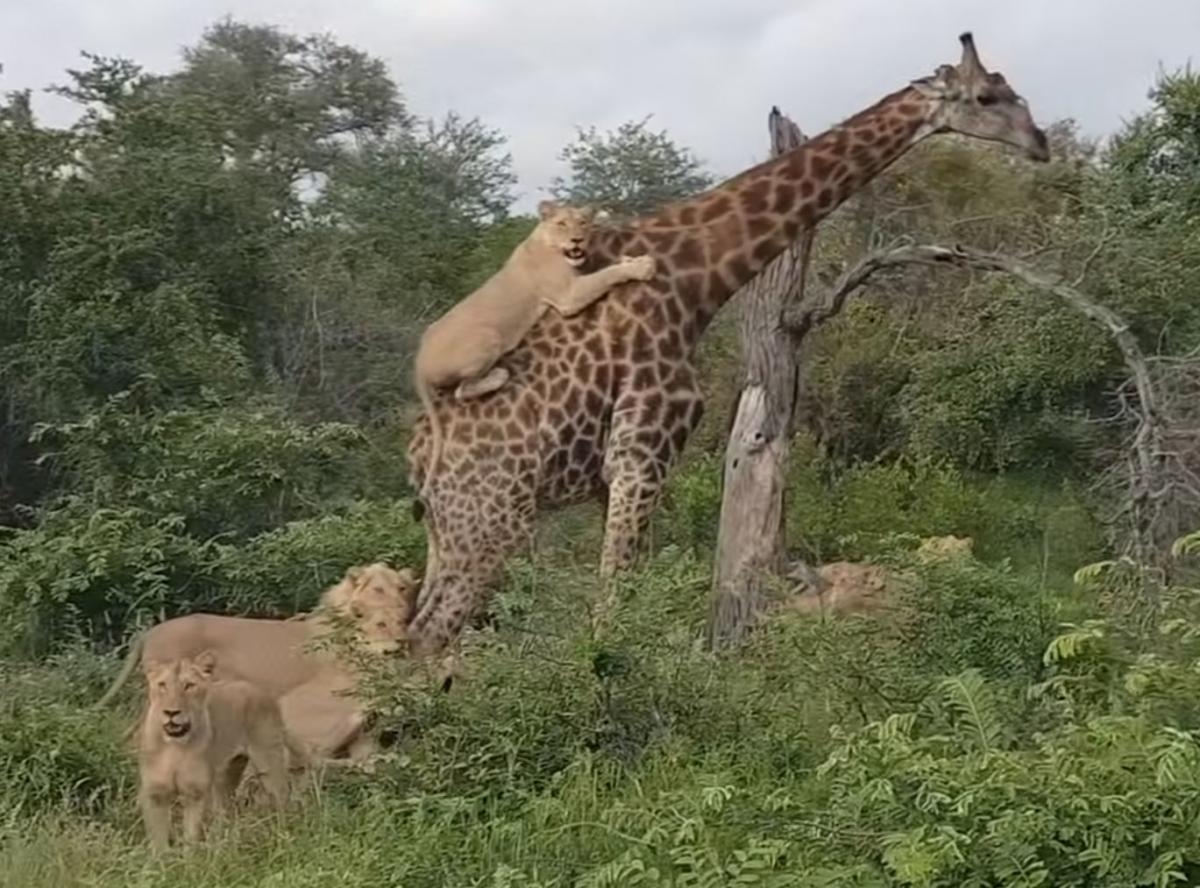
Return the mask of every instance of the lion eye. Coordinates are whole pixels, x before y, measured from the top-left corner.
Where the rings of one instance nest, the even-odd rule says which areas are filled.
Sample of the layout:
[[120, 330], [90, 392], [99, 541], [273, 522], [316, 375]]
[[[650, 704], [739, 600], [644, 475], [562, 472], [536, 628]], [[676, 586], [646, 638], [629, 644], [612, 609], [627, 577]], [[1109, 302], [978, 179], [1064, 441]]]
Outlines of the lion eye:
[[185, 682], [184, 687], [184, 691], [190, 691], [194, 689], [195, 685], [193, 682]]

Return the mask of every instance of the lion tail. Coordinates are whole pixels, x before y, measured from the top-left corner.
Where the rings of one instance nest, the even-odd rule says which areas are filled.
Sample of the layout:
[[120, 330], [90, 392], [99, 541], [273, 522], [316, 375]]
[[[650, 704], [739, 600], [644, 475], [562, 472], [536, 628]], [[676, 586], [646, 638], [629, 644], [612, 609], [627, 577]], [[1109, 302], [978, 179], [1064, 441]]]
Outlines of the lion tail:
[[98, 709], [106, 707], [123, 687], [136, 667], [140, 659], [144, 643], [145, 632], [139, 632], [130, 642], [129, 649], [121, 669], [118, 675], [112, 684], [102, 696], [93, 706]]

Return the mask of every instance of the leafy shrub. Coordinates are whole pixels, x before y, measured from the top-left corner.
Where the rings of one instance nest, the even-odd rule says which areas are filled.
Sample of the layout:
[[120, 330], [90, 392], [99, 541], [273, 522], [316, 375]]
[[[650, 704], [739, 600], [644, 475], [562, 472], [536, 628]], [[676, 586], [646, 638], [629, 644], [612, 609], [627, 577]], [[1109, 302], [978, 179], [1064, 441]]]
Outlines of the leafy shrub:
[[18, 829], [19, 818], [30, 820], [49, 812], [96, 816], [110, 811], [116, 803], [129, 797], [132, 784], [132, 756], [121, 740], [123, 726], [115, 713], [94, 711], [86, 708], [100, 693], [96, 678], [108, 674], [92, 655], [79, 649], [40, 668], [0, 660], [0, 831]]
[[923, 537], [950, 534], [973, 537], [975, 554], [990, 561], [1009, 556], [1023, 565], [1045, 567], [1039, 563], [1048, 546], [1058, 559], [1075, 564], [1098, 555], [1104, 536], [1086, 501], [1067, 484], [1059, 481], [1050, 490], [1041, 479], [1005, 478], [975, 479], [948, 465], [927, 460], [909, 460], [858, 465], [830, 478], [829, 465], [811, 445], [799, 438], [789, 470], [788, 533], [803, 556], [821, 563], [841, 558], [856, 560], [888, 552], [897, 533]]
[[1091, 320], [1005, 281], [986, 283], [973, 297], [977, 305], [952, 340], [920, 357], [900, 399], [908, 431], [908, 445], [912, 453], [964, 467], [1003, 471], [1015, 467], [1036, 467], [1085, 449], [1080, 423], [1071, 419], [1072, 405], [1087, 403], [1113, 371], [1115, 352], [1107, 337], [1099, 334]]
[[350, 565], [384, 559], [401, 566], [419, 566], [424, 532], [412, 521], [408, 502], [359, 502], [344, 511], [286, 525], [237, 545], [202, 542], [187, 534], [182, 517], [156, 518], [139, 507], [93, 510], [84, 502], [72, 502], [44, 516], [38, 528], [12, 532], [0, 549], [0, 650], [33, 652], [51, 649], [76, 633], [114, 642], [133, 624], [199, 610], [286, 616], [313, 605], [321, 591], [341, 577]]
[[312, 607], [321, 591], [341, 578], [348, 566], [384, 560], [398, 567], [420, 568], [425, 556], [425, 530], [413, 520], [410, 500], [389, 501], [357, 501], [338, 511], [329, 511], [319, 517], [290, 522], [238, 545], [217, 544], [211, 548], [211, 569], [214, 587], [205, 607], [265, 614], [289, 614]]
[[215, 400], [207, 406], [148, 413], [137, 411], [134, 395], [126, 391], [77, 422], [40, 427], [36, 438], [57, 441], [62, 448], [57, 462], [96, 503], [136, 506], [156, 515], [179, 515], [189, 533], [203, 540], [214, 535], [238, 540], [288, 521], [323, 513], [352, 496], [354, 463], [364, 439], [355, 427], [334, 423], [303, 425], [267, 401], [256, 407], [241, 407]]
[[724, 464], [723, 454], [718, 452], [708, 453], [699, 452], [691, 457], [668, 477], [660, 507], [653, 519], [653, 533], [657, 542], [680, 545], [700, 557], [713, 551], [717, 540], [718, 522], [721, 507]]
[[0, 650], [32, 652], [52, 648], [79, 631], [95, 636], [118, 636], [124, 624], [138, 612], [155, 613], [187, 606], [195, 580], [205, 576], [208, 547], [183, 534], [182, 520], [176, 516], [157, 518], [140, 508], [92, 509], [84, 502], [72, 501], [44, 516], [38, 528], [13, 532], [0, 548]]

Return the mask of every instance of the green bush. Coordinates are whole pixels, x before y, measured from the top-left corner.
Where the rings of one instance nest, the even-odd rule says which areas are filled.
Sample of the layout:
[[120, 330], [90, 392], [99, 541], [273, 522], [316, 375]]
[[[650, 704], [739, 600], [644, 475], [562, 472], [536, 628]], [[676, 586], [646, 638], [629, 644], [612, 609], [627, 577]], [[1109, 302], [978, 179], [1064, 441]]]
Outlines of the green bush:
[[0, 550], [0, 652], [39, 652], [58, 647], [75, 632], [115, 639], [138, 613], [174, 612], [193, 603], [207, 573], [208, 547], [183, 533], [182, 519], [174, 515], [158, 518], [140, 508], [92, 509], [86, 502], [72, 501], [44, 516], [37, 528], [12, 532]]
[[419, 572], [425, 556], [425, 529], [413, 519], [411, 500], [390, 501], [358, 501], [318, 517], [290, 522], [238, 545], [220, 544], [212, 546], [210, 560], [213, 590], [204, 607], [255, 613], [288, 615], [312, 607], [323, 590], [340, 579], [349, 566], [383, 560], [399, 567], [410, 567]]
[[355, 427], [337, 423], [307, 425], [297, 421], [269, 400], [248, 408], [215, 399], [205, 406], [157, 412], [140, 412], [135, 395], [129, 392], [112, 398], [78, 422], [40, 427], [35, 439], [60, 447], [55, 463], [93, 502], [142, 508], [155, 515], [180, 515], [188, 533], [199, 538], [243, 539], [288, 521], [322, 514], [353, 498], [356, 466], [362, 455], [363, 436]]
[[989, 561], [1009, 558], [1023, 567], [1044, 569], [1043, 556], [1052, 556], [1056, 564], [1070, 565], [1093, 559], [1103, 551], [1103, 533], [1087, 501], [1067, 482], [1055, 481], [1052, 487], [1040, 477], [972, 477], [946, 464], [921, 459], [859, 465], [831, 476], [829, 465], [810, 444], [799, 438], [789, 472], [787, 523], [790, 541], [803, 557], [822, 563], [841, 558], [855, 560], [887, 552], [896, 533], [923, 537], [954, 534], [973, 538], [975, 555]]
[[118, 713], [89, 710], [88, 706], [102, 693], [98, 679], [111, 674], [95, 656], [78, 649], [38, 667], [0, 660], [0, 832], [12, 835], [47, 813], [93, 816], [113, 814], [130, 799], [134, 772], [131, 750], [121, 740], [124, 725]]
[[131, 625], [195, 611], [288, 615], [312, 606], [322, 590], [340, 578], [349, 566], [384, 559], [401, 566], [419, 566], [424, 548], [423, 530], [414, 523], [408, 501], [394, 503], [358, 502], [343, 511], [285, 525], [238, 545], [199, 541], [187, 533], [182, 517], [153, 518], [150, 512], [134, 507], [93, 510], [84, 502], [71, 502], [45, 516], [37, 528], [12, 532], [0, 550], [0, 651], [31, 653], [54, 649], [77, 632], [98, 640], [117, 641]]

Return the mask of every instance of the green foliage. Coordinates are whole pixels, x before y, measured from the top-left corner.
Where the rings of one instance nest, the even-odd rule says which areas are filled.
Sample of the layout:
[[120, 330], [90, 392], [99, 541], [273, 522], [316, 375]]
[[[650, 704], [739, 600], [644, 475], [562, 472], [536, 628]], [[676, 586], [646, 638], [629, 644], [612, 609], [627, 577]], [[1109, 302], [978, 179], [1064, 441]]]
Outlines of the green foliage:
[[348, 566], [383, 560], [395, 565], [419, 569], [425, 553], [424, 529], [413, 521], [411, 500], [393, 501], [358, 500], [337, 511], [325, 510], [319, 516], [292, 521], [239, 544], [217, 543], [210, 551], [215, 588], [209, 594], [208, 607], [286, 616], [313, 607], [320, 592], [341, 578]]
[[[939, 642], [887, 618], [772, 618], [735, 657], [711, 657], [696, 647], [698, 604], [708, 592], [702, 567], [670, 550], [623, 584], [618, 620], [602, 642], [589, 638], [580, 613], [595, 590], [553, 569], [502, 594], [534, 595], [541, 632], [490, 630], [467, 639], [470, 675], [447, 696], [414, 684], [406, 668], [386, 666], [374, 680], [386, 727], [401, 729], [401, 740], [376, 774], [327, 783], [320, 795], [270, 828], [248, 816], [210, 836], [212, 850], [148, 869], [139, 831], [129, 820], [130, 760], [115, 749], [121, 726], [80, 709], [111, 671], [77, 650], [45, 669], [5, 675], [12, 709], [0, 708], [0, 752], [19, 764], [1, 781], [10, 823], [0, 865], [34, 887], [71, 875], [101, 884], [214, 885], [282, 878], [305, 885], [336, 875], [345, 884], [646, 885], [1190, 885], [1200, 874], [1197, 833], [1200, 731], [1176, 717], [1193, 712], [1200, 653], [1195, 590], [1171, 590], [1161, 644], [1150, 657], [1135, 655], [1104, 623], [1069, 631], [1045, 647], [1049, 673], [1030, 688], [981, 664], [979, 632], [934, 666], [925, 651]], [[994, 593], [969, 582], [971, 568], [958, 567], [961, 595], [982, 601]], [[67, 770], [84, 778], [60, 799]], [[919, 579], [945, 568], [912, 566]], [[936, 610], [939, 598], [928, 598], [918, 609]], [[18, 834], [16, 823], [40, 826]]]
[[551, 191], [557, 198], [581, 204], [587, 204], [622, 215], [640, 215], [652, 212], [664, 204], [699, 192], [713, 184], [715, 179], [689, 149], [677, 145], [664, 131], [654, 132], [646, 128], [650, 117], [628, 122], [602, 135], [593, 127], [579, 130], [576, 141], [567, 145], [560, 154], [560, 159], [570, 167], [569, 178], [556, 177]]
[[[699, 351], [711, 416], [655, 514], [649, 563], [616, 582], [617, 612], [602, 639], [589, 630], [598, 597], [595, 509], [557, 518], [543, 535], [551, 551], [512, 560], [489, 627], [465, 638], [465, 676], [447, 695], [416, 681], [406, 660], [379, 663], [368, 690], [393, 744], [375, 775], [338, 775], [282, 819], [235, 817], [197, 854], [150, 862], [135, 815], [126, 716], [87, 709], [118, 667], [111, 649], [149, 621], [195, 610], [281, 616], [305, 609], [351, 565], [380, 559], [419, 568], [426, 540], [406, 497], [401, 419], [413, 347], [424, 320], [491, 275], [535, 221], [509, 217], [514, 179], [502, 133], [449, 111], [426, 121], [409, 112], [383, 63], [332, 39], [225, 21], [207, 30], [173, 74], [156, 75], [125, 59], [90, 56], [59, 91], [86, 112], [69, 130], [40, 126], [24, 92], [0, 102], [0, 784], [0, 881], [20, 885], [483, 885], [537, 888], [614, 885], [1163, 885], [1199, 883], [1200, 594], [1189, 588], [1161, 588], [1152, 629], [1131, 628], [1114, 603], [1143, 587], [1147, 566], [1107, 559], [1090, 496], [1094, 449], [1119, 439], [1090, 423], [1125, 370], [1107, 338], [1039, 293], [928, 267], [880, 280], [804, 346], [803, 412], [810, 434], [795, 437], [787, 482], [788, 549], [809, 561], [872, 560], [896, 579], [882, 613], [821, 616], [789, 611], [783, 587], [743, 647], [718, 657], [701, 648], [722, 483], [722, 403], [739, 382], [731, 316], [719, 320]], [[1123, 315], [1148, 351], [1185, 355], [1200, 342], [1194, 76], [1187, 70], [1163, 77], [1148, 108], [1099, 155], [1066, 121], [1051, 129], [1057, 161], [1035, 168], [1006, 154], [948, 140], [921, 147], [823, 226], [815, 275], [903, 236], [1030, 254]], [[712, 184], [695, 155], [640, 120], [607, 133], [585, 128], [566, 149], [555, 195], [637, 214]], [[921, 536], [972, 536], [976, 558], [924, 564], [914, 552]], [[1193, 535], [1175, 546], [1180, 559], [1200, 548]]]
[[1161, 73], [1150, 95], [1152, 109], [1134, 118], [1111, 144], [1108, 160], [1123, 181], [1132, 203], [1191, 218], [1200, 207], [1200, 122], [1200, 77], [1188, 67], [1178, 71]]
[[1003, 471], [1015, 467], [1042, 467], [1084, 449], [1077, 423], [1070, 415], [1074, 405], [1088, 402], [1097, 383], [1106, 379], [1113, 363], [1114, 347], [1092, 322], [1059, 305], [1047, 306], [1042, 299], [998, 280], [980, 287], [960, 327], [914, 361], [913, 374], [900, 393], [899, 407], [908, 436], [908, 449], [918, 455], [954, 461], [958, 465]]
[[77, 649], [39, 668], [0, 661], [0, 839], [8, 840], [22, 832], [22, 826], [49, 812], [91, 816], [111, 815], [131, 792], [133, 764], [121, 740], [122, 725], [113, 713], [88, 711], [86, 707], [99, 691], [96, 675], [108, 675], [96, 657]]
[[140, 507], [98, 509], [76, 499], [47, 514], [36, 529], [13, 531], [0, 551], [0, 651], [38, 652], [57, 647], [74, 631], [116, 640], [135, 623], [195, 611], [288, 615], [312, 606], [321, 591], [340, 578], [349, 566], [388, 558], [398, 565], [418, 565], [424, 547], [422, 531], [413, 525], [409, 503], [356, 502], [341, 512], [327, 511], [319, 517], [292, 522], [236, 544], [202, 540], [189, 534], [182, 516], [159, 517]]
[[852, 560], [888, 551], [892, 536], [902, 532], [920, 537], [951, 535], [972, 537], [976, 554], [988, 561], [1008, 557], [1023, 567], [1038, 565], [1049, 548], [1057, 560], [1077, 563], [1097, 554], [1103, 538], [1087, 500], [1066, 483], [1058, 482], [1059, 490], [1048, 489], [1042, 477], [978, 477], [927, 459], [861, 464], [838, 473], [806, 440], [798, 439], [789, 473], [788, 528], [802, 554], [819, 562], [845, 558]]
[[267, 402], [256, 408], [217, 402], [201, 407], [142, 414], [131, 408], [129, 393], [116, 396], [78, 422], [40, 427], [33, 440], [55, 443], [58, 470], [70, 474], [73, 488], [86, 491], [95, 502], [136, 506], [155, 514], [182, 516], [189, 533], [199, 537], [246, 537], [295, 519], [324, 512], [343, 503], [353, 488], [354, 459], [362, 445], [362, 432], [350, 425], [330, 423], [307, 427]]
[[179, 516], [157, 517], [139, 508], [96, 509], [78, 500], [68, 502], [47, 516], [36, 529], [13, 531], [0, 552], [0, 651], [41, 652], [58, 645], [74, 631], [115, 635], [133, 611], [160, 612], [192, 603], [184, 593], [204, 559], [204, 545], [185, 535]]

